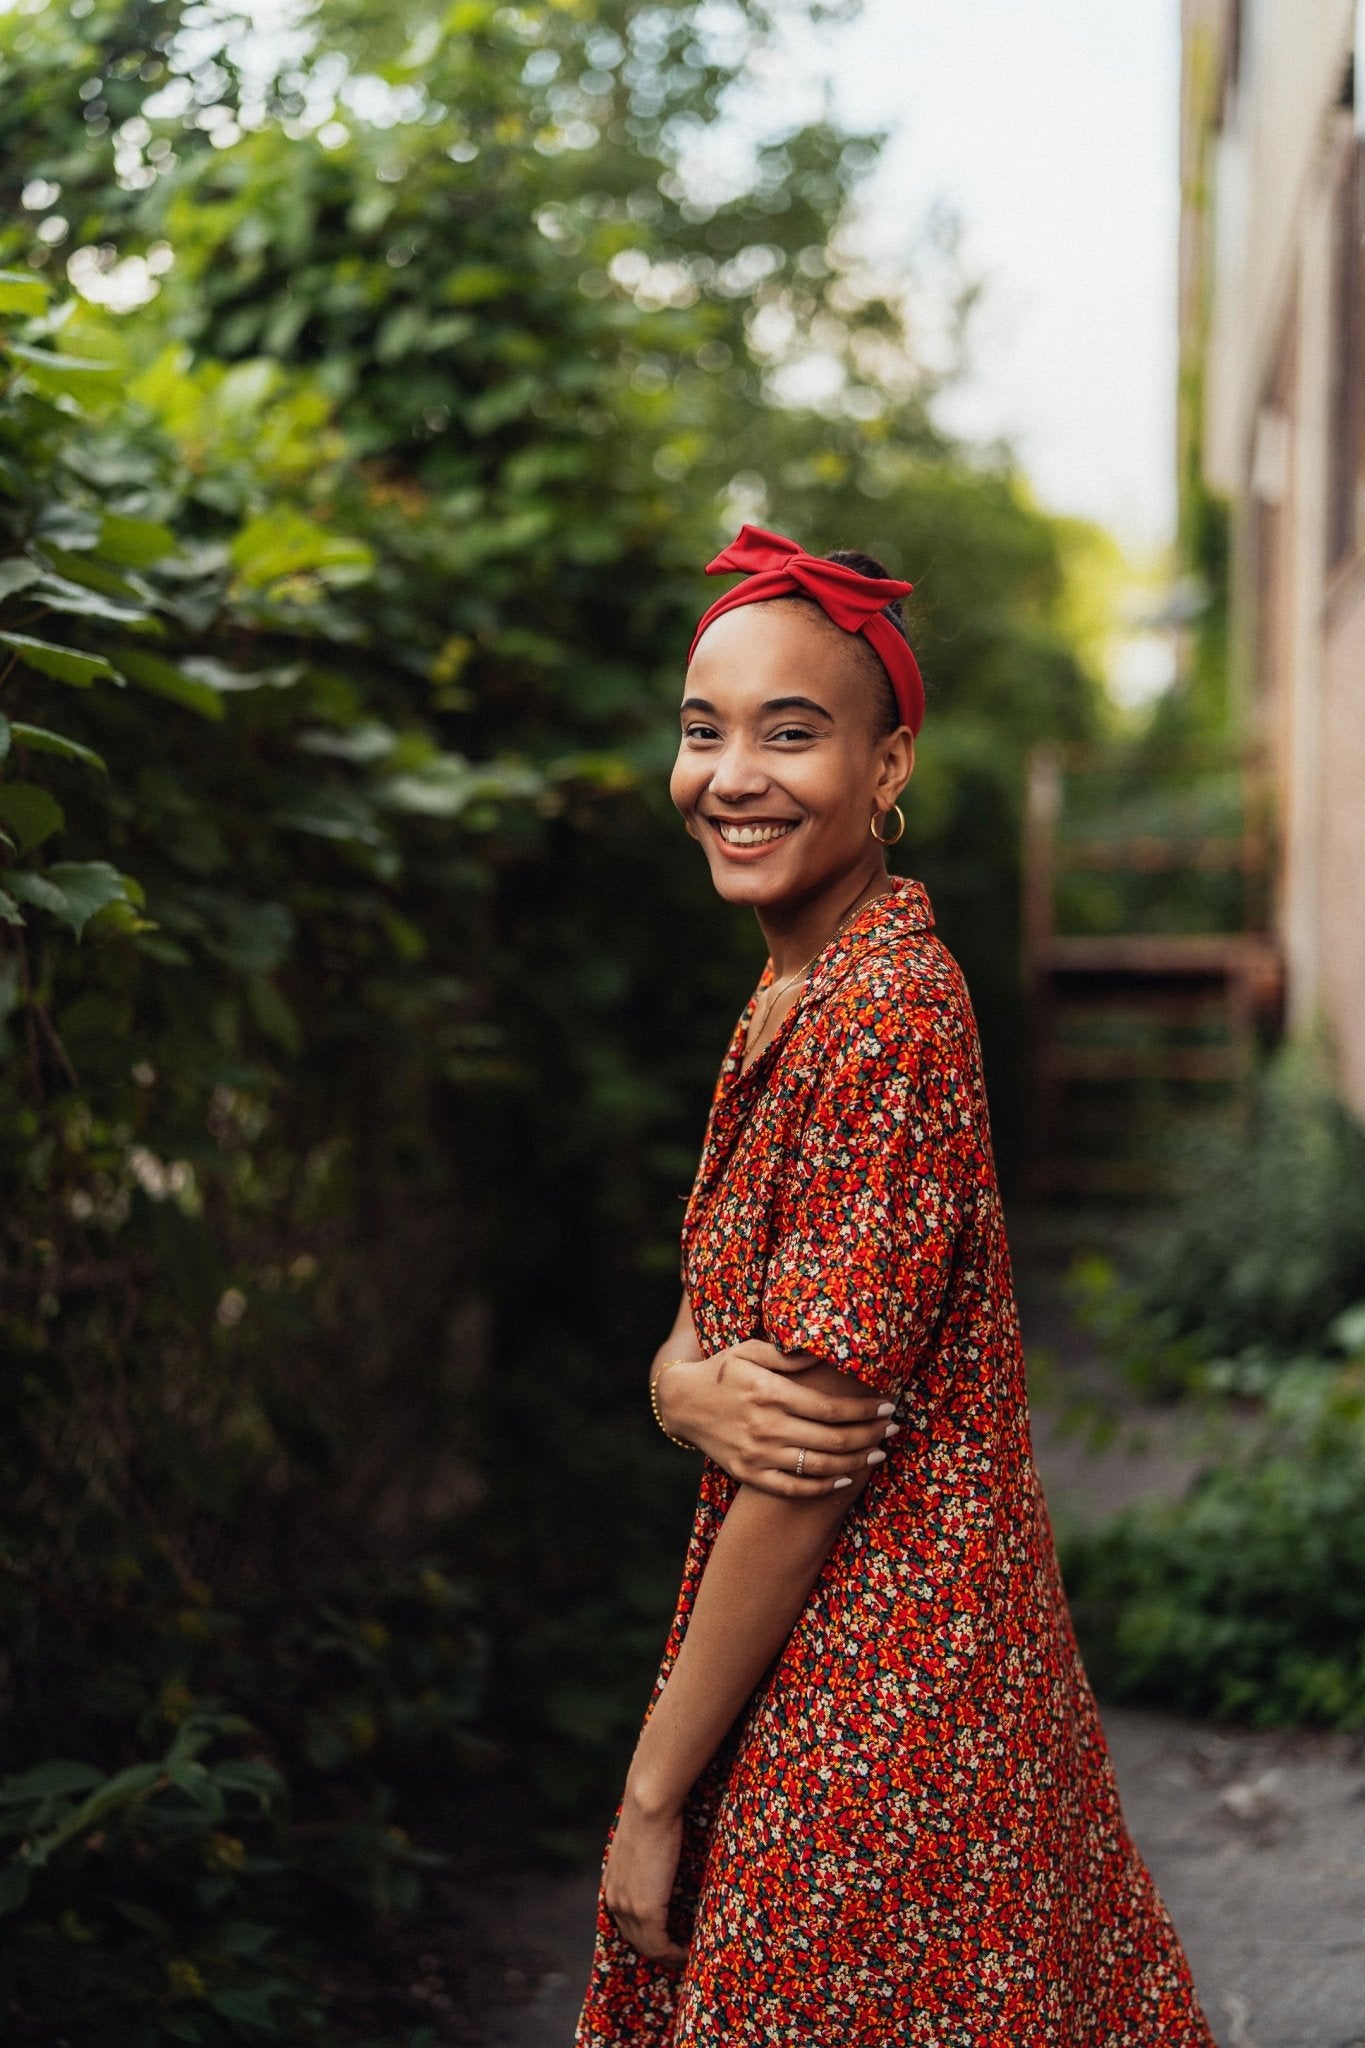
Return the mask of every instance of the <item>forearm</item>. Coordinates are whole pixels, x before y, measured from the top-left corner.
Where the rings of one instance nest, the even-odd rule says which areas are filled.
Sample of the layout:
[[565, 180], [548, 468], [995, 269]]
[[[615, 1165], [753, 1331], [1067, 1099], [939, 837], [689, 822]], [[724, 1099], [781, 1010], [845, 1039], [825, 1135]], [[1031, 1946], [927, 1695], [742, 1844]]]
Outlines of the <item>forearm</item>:
[[787, 1500], [742, 1485], [734, 1499], [712, 1549], [678, 1658], [640, 1738], [627, 1782], [627, 1798], [647, 1814], [677, 1811], [768, 1667], [788, 1639], [833, 1544], [846, 1508], [860, 1487], [838, 1495], [837, 1499]]

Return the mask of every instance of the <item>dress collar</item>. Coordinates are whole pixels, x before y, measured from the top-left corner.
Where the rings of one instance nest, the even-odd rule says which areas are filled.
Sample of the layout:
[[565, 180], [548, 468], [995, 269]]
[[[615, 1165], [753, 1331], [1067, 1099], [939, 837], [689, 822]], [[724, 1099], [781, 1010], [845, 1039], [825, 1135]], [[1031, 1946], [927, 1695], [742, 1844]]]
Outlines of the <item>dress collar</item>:
[[[892, 876], [890, 890], [868, 902], [817, 957], [793, 1013], [827, 993], [870, 946], [883, 945], [910, 934], [933, 929], [934, 917], [927, 890], [918, 880]], [[771, 980], [771, 967], [765, 970], [765, 980]]]
[[843, 930], [823, 950], [812, 965], [805, 986], [772, 1039], [748, 1068], [740, 1071], [748, 1030], [758, 1001], [773, 981], [772, 960], [768, 961], [757, 986], [736, 1027], [722, 1065], [722, 1082], [745, 1080], [766, 1071], [778, 1048], [785, 1044], [796, 1022], [831, 991], [868, 948], [893, 943], [896, 939], [933, 929], [934, 917], [927, 891], [922, 883], [906, 877], [890, 877], [891, 888], [862, 907]]

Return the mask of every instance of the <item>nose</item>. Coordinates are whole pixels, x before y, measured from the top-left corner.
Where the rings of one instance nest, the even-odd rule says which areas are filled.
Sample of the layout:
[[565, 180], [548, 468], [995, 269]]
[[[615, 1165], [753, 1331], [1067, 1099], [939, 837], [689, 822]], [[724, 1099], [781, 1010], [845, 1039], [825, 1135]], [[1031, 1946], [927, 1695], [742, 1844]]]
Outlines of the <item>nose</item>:
[[718, 801], [728, 803], [741, 802], [765, 791], [770, 781], [760, 762], [757, 751], [743, 734], [732, 734], [711, 764], [710, 792]]

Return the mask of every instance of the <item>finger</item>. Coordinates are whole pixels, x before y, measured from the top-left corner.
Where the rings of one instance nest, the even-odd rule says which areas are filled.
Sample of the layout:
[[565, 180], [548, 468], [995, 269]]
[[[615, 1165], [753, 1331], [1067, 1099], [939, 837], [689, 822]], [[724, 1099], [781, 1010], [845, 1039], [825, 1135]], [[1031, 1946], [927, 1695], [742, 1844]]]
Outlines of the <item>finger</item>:
[[735, 1355], [761, 1366], [766, 1370], [785, 1375], [799, 1374], [808, 1370], [819, 1362], [813, 1355], [803, 1352], [785, 1353], [766, 1340], [746, 1340], [735, 1348]]
[[882, 1445], [899, 1433], [899, 1424], [881, 1420], [836, 1428], [794, 1418], [782, 1410], [767, 1427], [766, 1433], [783, 1447], [839, 1456], [866, 1451]]
[[798, 1477], [789, 1469], [771, 1467], [744, 1481], [757, 1490], [780, 1498], [804, 1500], [820, 1498], [849, 1489], [854, 1483], [852, 1477], [845, 1475], [829, 1478]]
[[773, 1390], [773, 1397], [785, 1412], [828, 1425], [841, 1426], [890, 1418], [895, 1412], [894, 1402], [872, 1396], [866, 1397], [824, 1394], [795, 1380], [785, 1380]]
[[686, 1961], [687, 1951], [669, 1937], [662, 1914], [657, 1922], [651, 1918], [619, 1911], [612, 1916], [622, 1937], [641, 1955], [652, 1961], [663, 1963], [680, 1963]]
[[789, 1448], [783, 1452], [779, 1469], [787, 1470], [800, 1479], [831, 1479], [844, 1475], [854, 1476], [885, 1461], [886, 1453], [880, 1447], [848, 1454], [829, 1454], [807, 1451], [803, 1458], [798, 1450]]

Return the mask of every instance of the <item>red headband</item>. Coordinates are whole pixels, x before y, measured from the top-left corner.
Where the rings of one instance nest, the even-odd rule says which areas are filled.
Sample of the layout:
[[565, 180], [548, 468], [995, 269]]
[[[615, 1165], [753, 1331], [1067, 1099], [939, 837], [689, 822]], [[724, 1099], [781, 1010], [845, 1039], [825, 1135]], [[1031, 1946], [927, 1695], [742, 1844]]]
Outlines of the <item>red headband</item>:
[[704, 631], [720, 614], [743, 605], [794, 594], [812, 597], [833, 622], [849, 633], [860, 632], [877, 653], [889, 677], [902, 723], [917, 734], [923, 722], [925, 701], [922, 678], [914, 653], [884, 611], [890, 601], [911, 594], [913, 585], [896, 579], [871, 577], [849, 567], [807, 554], [789, 538], [745, 524], [734, 541], [706, 567], [707, 575], [736, 572], [747, 578], [718, 599], [701, 618], [688, 653], [689, 664]]

